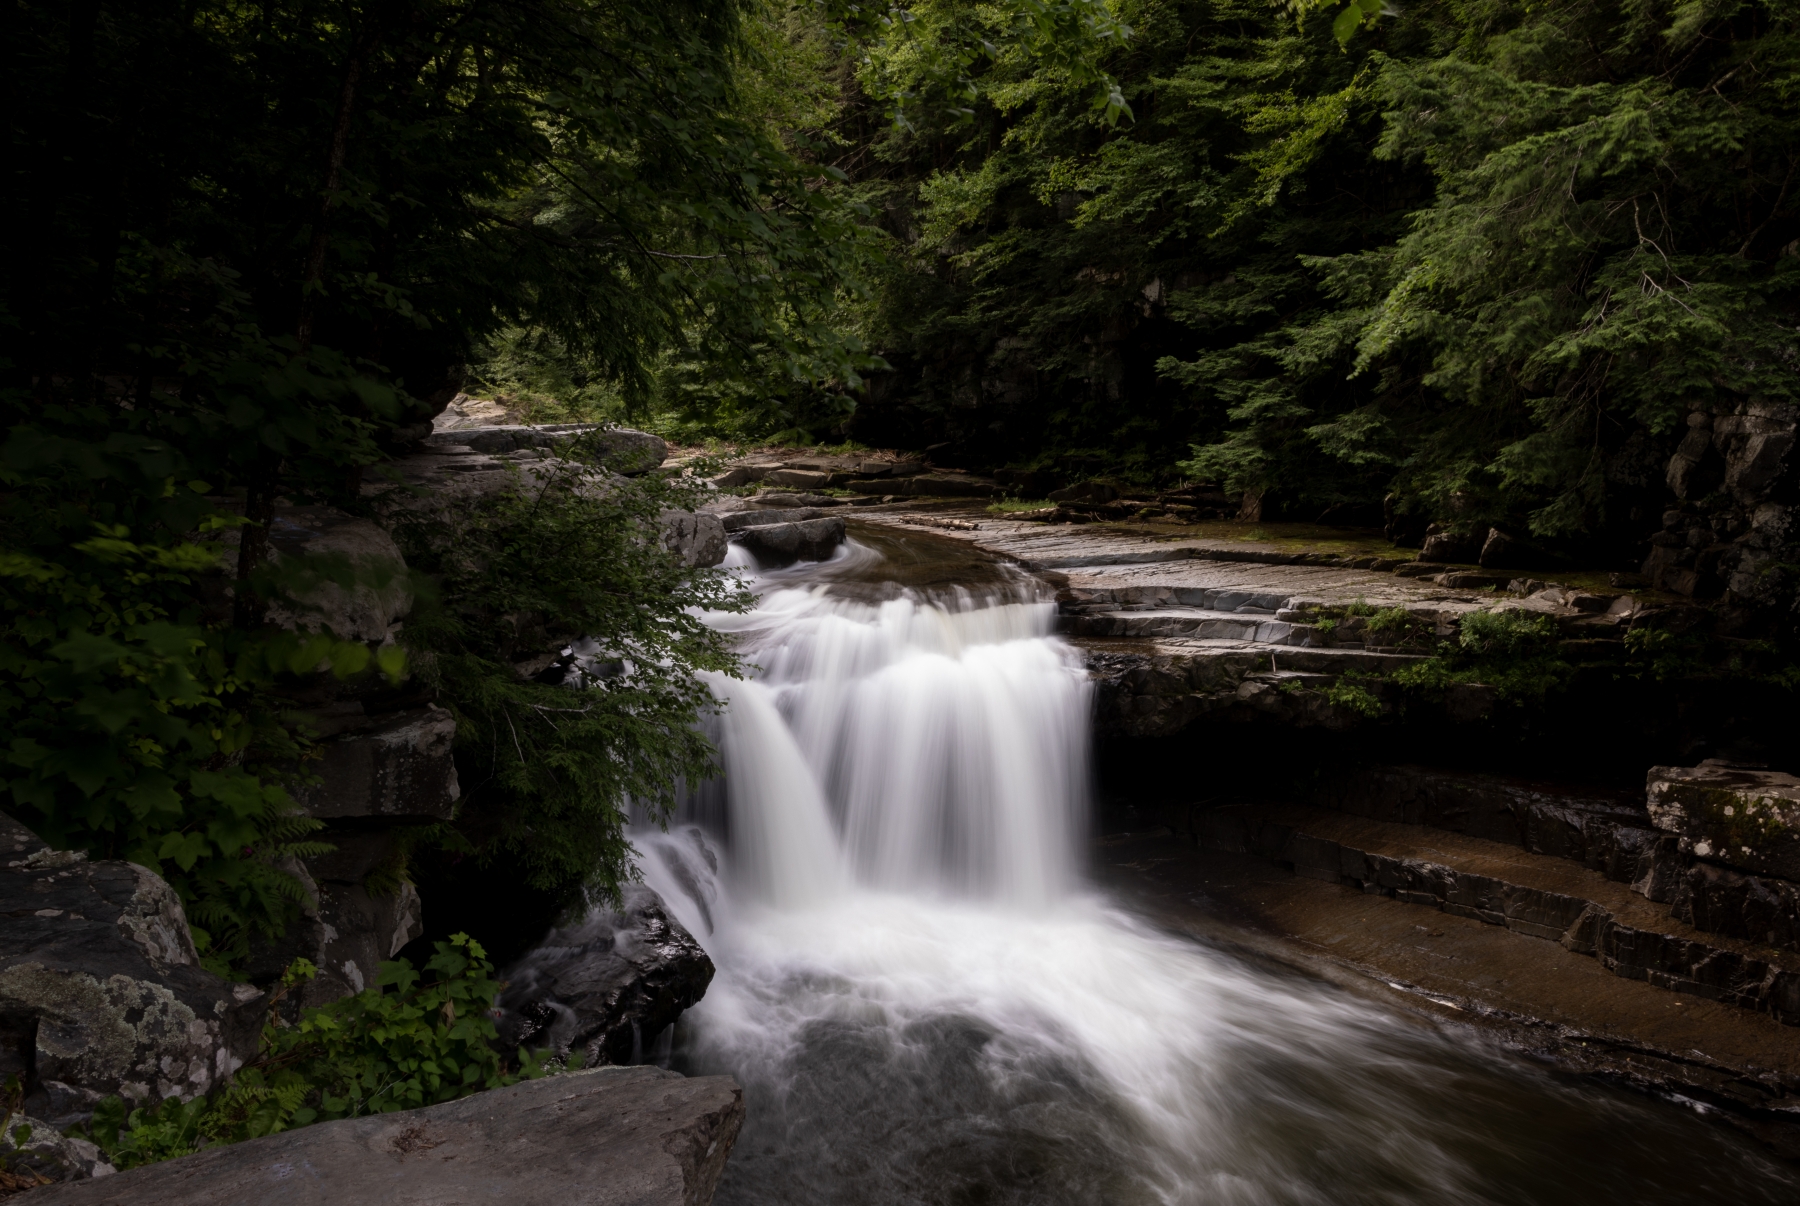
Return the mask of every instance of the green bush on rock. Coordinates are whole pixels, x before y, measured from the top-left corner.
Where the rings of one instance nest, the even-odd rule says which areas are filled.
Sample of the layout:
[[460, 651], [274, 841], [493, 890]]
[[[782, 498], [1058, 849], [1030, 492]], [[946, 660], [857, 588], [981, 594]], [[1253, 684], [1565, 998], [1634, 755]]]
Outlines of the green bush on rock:
[[102, 1100], [84, 1136], [97, 1143], [116, 1167], [124, 1169], [313, 1123], [431, 1105], [551, 1072], [539, 1055], [520, 1050], [516, 1067], [501, 1058], [492, 1012], [502, 987], [481, 945], [460, 933], [440, 944], [420, 975], [406, 959], [382, 964], [379, 984], [349, 998], [306, 1010], [291, 1024], [279, 1015], [286, 993], [316, 970], [303, 960], [291, 967], [271, 1001], [259, 1058], [221, 1092], [187, 1101], [172, 1096], [157, 1104], [129, 1109], [119, 1096]]

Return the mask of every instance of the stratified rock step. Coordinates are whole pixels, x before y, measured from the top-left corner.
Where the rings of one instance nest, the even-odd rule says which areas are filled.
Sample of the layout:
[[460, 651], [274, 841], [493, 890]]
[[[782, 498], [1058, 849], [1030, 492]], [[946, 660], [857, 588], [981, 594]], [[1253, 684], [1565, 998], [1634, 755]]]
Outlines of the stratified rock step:
[[711, 1200], [745, 1113], [740, 1087], [729, 1077], [688, 1078], [657, 1068], [640, 1066], [567, 1073], [477, 1094], [438, 1106], [319, 1124], [146, 1166], [124, 1173], [32, 1191], [32, 1206], [443, 1206], [450, 1203], [504, 1203], [508, 1206], [706, 1206]]
[[1658, 987], [1765, 1013], [1787, 1025], [1800, 1025], [1800, 956], [1757, 944], [1703, 932], [1675, 920], [1668, 909], [1584, 866], [1485, 839], [1298, 806], [1247, 806], [1211, 810], [1198, 816], [1200, 841], [1207, 848], [1249, 853], [1291, 866], [1294, 873], [1503, 927], [1519, 934], [1558, 943], [1574, 954], [1594, 956], [1606, 971]]
[[1362, 996], [1478, 1030], [1537, 1059], [1720, 1111], [1715, 1117], [1751, 1132], [1788, 1158], [1800, 1158], [1800, 1045], [1793, 1030], [1765, 1015], [1611, 974], [1596, 960], [1499, 924], [1426, 909], [1323, 879], [1306, 878], [1255, 855], [1197, 848], [1190, 839], [1166, 832], [1105, 838], [1098, 849], [1101, 878], [1163, 926], [1293, 966]]

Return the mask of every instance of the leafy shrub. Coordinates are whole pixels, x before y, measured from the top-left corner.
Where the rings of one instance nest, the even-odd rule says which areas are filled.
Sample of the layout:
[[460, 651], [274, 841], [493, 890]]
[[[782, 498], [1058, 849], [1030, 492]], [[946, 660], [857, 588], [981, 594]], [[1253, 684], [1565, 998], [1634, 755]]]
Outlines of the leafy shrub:
[[1323, 696], [1333, 707], [1345, 709], [1366, 717], [1374, 718], [1381, 714], [1382, 706], [1380, 700], [1365, 687], [1345, 676], [1323, 690]]
[[1490, 659], [1535, 657], [1542, 654], [1553, 646], [1557, 638], [1556, 626], [1549, 617], [1518, 611], [1487, 612], [1478, 610], [1465, 616], [1460, 624], [1459, 641], [1461, 648], [1478, 658]]
[[259, 1057], [220, 1092], [185, 1102], [176, 1097], [130, 1111], [118, 1096], [102, 1100], [84, 1136], [97, 1143], [116, 1167], [128, 1168], [321, 1121], [422, 1107], [549, 1072], [541, 1058], [521, 1051], [517, 1068], [509, 1067], [499, 1054], [492, 1012], [501, 989], [481, 945], [462, 933], [437, 946], [422, 978], [407, 960], [382, 963], [378, 985], [351, 997], [305, 1011], [293, 1025], [280, 1018], [280, 999], [316, 970], [303, 959], [290, 968], [272, 1001]]
[[1493, 687], [1501, 699], [1520, 701], [1539, 700], [1565, 683], [1573, 669], [1558, 652], [1556, 626], [1549, 617], [1514, 611], [1500, 612], [1473, 612], [1463, 616], [1457, 641], [1440, 643], [1437, 654], [1393, 673], [1393, 681], [1412, 691], [1438, 691], [1455, 684], [1480, 683]]

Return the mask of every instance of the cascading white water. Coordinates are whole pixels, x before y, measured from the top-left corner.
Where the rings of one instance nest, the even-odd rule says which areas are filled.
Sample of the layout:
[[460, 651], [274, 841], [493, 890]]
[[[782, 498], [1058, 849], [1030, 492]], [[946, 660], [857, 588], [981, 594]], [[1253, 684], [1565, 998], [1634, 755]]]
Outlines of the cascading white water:
[[[730, 1071], [746, 1085], [752, 1113], [719, 1196], [723, 1203], [1396, 1203], [1668, 1201], [1641, 1172], [1669, 1159], [1659, 1137], [1692, 1123], [1633, 1100], [1551, 1080], [1469, 1039], [1427, 1031], [1313, 983], [1153, 930], [1082, 886], [1078, 854], [1086, 822], [1088, 694], [1079, 660], [1051, 634], [1054, 610], [1022, 580], [975, 593], [841, 592], [845, 580], [880, 579], [880, 555], [855, 543], [830, 563], [757, 576], [758, 608], [711, 621], [737, 636], [754, 677], [716, 680], [725, 808], [698, 824], [635, 833], [643, 875], [709, 950], [719, 971], [704, 1000], [683, 1019], [682, 1059], [689, 1071]], [[1689, 1160], [1729, 1150], [1745, 1201], [1779, 1201], [1794, 1183], [1703, 1127], [1682, 1137]], [[1589, 1136], [1621, 1132], [1612, 1156], [1593, 1157]]]
[[714, 617], [718, 627], [737, 634], [744, 658], [758, 668], [754, 682], [714, 677], [713, 689], [725, 702], [721, 742], [736, 864], [759, 896], [793, 903], [856, 883], [896, 890], [989, 896], [1031, 906], [1065, 896], [1073, 883], [1075, 831], [1082, 818], [1088, 700], [1082, 668], [1066, 648], [1049, 638], [1055, 604], [1018, 597], [927, 602], [908, 594], [871, 604], [833, 597], [820, 588], [768, 589], [754, 613]]

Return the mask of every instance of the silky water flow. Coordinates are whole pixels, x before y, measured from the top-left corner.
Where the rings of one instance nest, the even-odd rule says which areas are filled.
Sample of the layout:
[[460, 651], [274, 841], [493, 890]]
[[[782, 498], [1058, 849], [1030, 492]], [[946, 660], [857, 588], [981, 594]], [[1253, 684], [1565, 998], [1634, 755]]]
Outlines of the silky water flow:
[[736, 638], [751, 676], [713, 679], [723, 777], [693, 795], [668, 830], [635, 831], [643, 876], [710, 952], [718, 975], [679, 1027], [674, 1066], [691, 1074], [730, 1072], [744, 1085], [750, 1112], [717, 1199], [726, 1206], [1092, 1204], [1612, 1203], [1800, 1202], [1800, 1182], [1745, 1141], [1680, 1107], [1546, 1072], [1469, 1033], [1386, 1012], [1320, 982], [1159, 931], [1083, 884], [1081, 849], [1087, 835], [1089, 691], [1078, 655], [1053, 635], [1054, 605], [1028, 577], [988, 564], [972, 586], [932, 583], [930, 541], [869, 534], [825, 562], [762, 573], [737, 549], [732, 556], [760, 597], [753, 612], [709, 618]]

